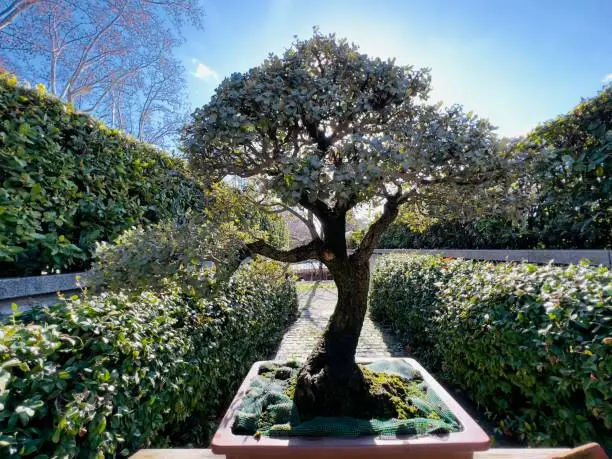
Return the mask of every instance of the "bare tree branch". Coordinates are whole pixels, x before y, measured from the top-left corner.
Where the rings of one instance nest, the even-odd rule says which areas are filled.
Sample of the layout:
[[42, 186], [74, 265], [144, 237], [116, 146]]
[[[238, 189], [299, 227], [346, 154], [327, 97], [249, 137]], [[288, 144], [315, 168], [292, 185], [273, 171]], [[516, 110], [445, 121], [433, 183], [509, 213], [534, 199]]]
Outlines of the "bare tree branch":
[[292, 263], [310, 260], [319, 258], [319, 253], [323, 247], [323, 242], [317, 238], [309, 243], [290, 250], [280, 250], [261, 240], [247, 244], [248, 250], [255, 254], [259, 254], [271, 259], [282, 262]]
[[19, 15], [25, 11], [40, 0], [15, 0], [10, 5], [0, 12], [0, 30], [11, 24], [16, 18]]
[[98, 31], [91, 39], [85, 48], [82, 50], [81, 57], [72, 74], [65, 83], [64, 87], [59, 96], [61, 98], [67, 98], [68, 102], [72, 100], [71, 88], [74, 86], [76, 79], [80, 76], [86, 62], [87, 57], [93, 48], [103, 35], [108, 30], [118, 21], [125, 10], [125, 8]]
[[[77, 109], [97, 115], [114, 128], [125, 129], [134, 136], [146, 141], [154, 140], [160, 147], [175, 146], [174, 142], [187, 113], [185, 70], [180, 61], [172, 57], [172, 51], [181, 41], [179, 24], [185, 19], [198, 26], [201, 11], [196, 0], [10, 0], [0, 1], [1, 5], [7, 5], [0, 13], [0, 23], [11, 14], [11, 21], [1, 30], [0, 57], [12, 71], [30, 82], [45, 82], [52, 93], [74, 105]], [[20, 14], [14, 14], [19, 8]]]

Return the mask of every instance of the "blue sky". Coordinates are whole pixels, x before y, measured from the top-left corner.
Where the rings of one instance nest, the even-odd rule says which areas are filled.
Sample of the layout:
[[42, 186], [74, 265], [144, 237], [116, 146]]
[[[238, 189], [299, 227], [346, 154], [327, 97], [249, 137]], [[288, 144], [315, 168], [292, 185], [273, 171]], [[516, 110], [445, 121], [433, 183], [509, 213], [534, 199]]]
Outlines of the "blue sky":
[[258, 64], [271, 52], [280, 53], [290, 45], [295, 34], [304, 39], [311, 36], [313, 25], [319, 25], [323, 33], [333, 32], [358, 44], [364, 53], [381, 57], [396, 57], [398, 63], [431, 68], [433, 80], [432, 100], [441, 100], [447, 104], [458, 103], [482, 116], [490, 119], [501, 135], [513, 136], [523, 134], [541, 122], [566, 112], [583, 98], [594, 96], [606, 81], [612, 81], [612, 0], [406, 0], [402, 1], [318, 0], [202, 0], [206, 13], [203, 30], [186, 30], [187, 41], [178, 54], [188, 71], [190, 102], [193, 108], [206, 103], [222, 78], [234, 72], [243, 72]]

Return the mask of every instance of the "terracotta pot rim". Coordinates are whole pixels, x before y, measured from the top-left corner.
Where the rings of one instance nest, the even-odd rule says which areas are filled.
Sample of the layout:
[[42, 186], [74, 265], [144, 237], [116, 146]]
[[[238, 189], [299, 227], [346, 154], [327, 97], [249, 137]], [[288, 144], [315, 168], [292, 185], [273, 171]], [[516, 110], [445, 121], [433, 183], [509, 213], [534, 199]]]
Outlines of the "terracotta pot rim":
[[[297, 437], [275, 438], [263, 436], [259, 438], [249, 435], [234, 435], [231, 430], [235, 414], [249, 386], [251, 379], [257, 376], [259, 367], [266, 363], [280, 363], [276, 361], [259, 361], [253, 364], [221, 422], [211, 442], [211, 448], [214, 454], [247, 454], [251, 452], [274, 455], [293, 450], [329, 451], [327, 452], [353, 450], [353, 453], [368, 454], [375, 450], [383, 449], [387, 452], [411, 451], [416, 452], [429, 451], [438, 453], [445, 451], [455, 453], [481, 451], [489, 449], [490, 438], [474, 420], [426, 370], [416, 360], [409, 358], [400, 358], [420, 372], [430, 389], [436, 393], [458, 420], [463, 430], [443, 435], [403, 436], [391, 439], [384, 439], [374, 436], [352, 437]], [[380, 360], [389, 360], [398, 358], [375, 358], [373, 359], [358, 359], [357, 363], [369, 363]]]

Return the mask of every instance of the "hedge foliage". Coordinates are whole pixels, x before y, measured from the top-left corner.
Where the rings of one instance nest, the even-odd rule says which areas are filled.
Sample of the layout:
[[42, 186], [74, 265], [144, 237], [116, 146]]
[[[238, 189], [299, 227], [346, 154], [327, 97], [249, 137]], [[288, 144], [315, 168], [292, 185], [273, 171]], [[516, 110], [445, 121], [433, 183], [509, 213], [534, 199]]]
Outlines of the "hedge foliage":
[[524, 202], [530, 202], [520, 215], [509, 218], [479, 218], [469, 221], [456, 221], [437, 214], [438, 221], [417, 230], [400, 220], [393, 224], [381, 238], [380, 248], [390, 248], [523, 249], [552, 248], [563, 249], [576, 249], [612, 248], [612, 84], [608, 84], [597, 96], [583, 101], [569, 113], [542, 124], [513, 145], [514, 153], [522, 158], [523, 167], [522, 176]]
[[537, 186], [538, 200], [528, 220], [528, 227], [546, 247], [573, 248], [612, 248], [612, 84], [608, 84], [597, 96], [583, 101], [568, 114], [542, 124], [527, 135], [525, 141], [515, 147], [520, 151], [527, 151], [533, 159], [532, 182]]
[[612, 273], [606, 268], [583, 265], [564, 267], [442, 259], [435, 257], [390, 258], [381, 261], [373, 279], [370, 306], [373, 319], [391, 324], [414, 349], [415, 353], [444, 378], [460, 387], [493, 418], [501, 432], [534, 445], [575, 445], [595, 440], [612, 447]]
[[469, 221], [445, 220], [434, 223], [421, 231], [412, 230], [408, 225], [401, 223], [392, 224], [382, 236], [379, 246], [386, 249], [404, 248], [423, 249], [522, 249], [544, 248], [544, 244], [540, 244], [538, 236], [526, 230], [515, 225], [510, 220], [499, 218], [482, 218]]
[[15, 77], [0, 76], [0, 272], [3, 276], [37, 274], [46, 269], [78, 269], [87, 266], [95, 241], [114, 239], [121, 231], [134, 225], [180, 216], [189, 209], [202, 207], [202, 193], [195, 181], [191, 179], [183, 161], [172, 157], [150, 145], [141, 143], [105, 126], [93, 117], [73, 111], [71, 107], [46, 94], [43, 87], [28, 89], [19, 86]]
[[297, 305], [295, 287], [277, 264], [256, 261], [237, 271], [222, 294], [206, 299], [189, 296], [182, 289], [169, 287], [163, 292], [145, 292], [133, 297], [120, 293], [111, 293], [83, 299], [73, 298], [61, 304], [36, 312], [27, 319], [14, 319], [0, 328], [0, 457], [109, 457], [128, 454], [141, 447], [169, 445], [176, 439], [185, 445], [184, 433], [197, 444], [204, 444], [220, 410], [228, 403], [251, 364], [258, 359], [265, 358], [279, 341], [286, 325], [296, 317]]

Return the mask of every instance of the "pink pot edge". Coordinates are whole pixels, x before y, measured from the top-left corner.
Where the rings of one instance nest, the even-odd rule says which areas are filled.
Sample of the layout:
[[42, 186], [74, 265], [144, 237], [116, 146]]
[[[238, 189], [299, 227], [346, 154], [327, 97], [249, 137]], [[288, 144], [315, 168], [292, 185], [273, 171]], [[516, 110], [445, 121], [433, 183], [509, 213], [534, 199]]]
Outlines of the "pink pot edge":
[[[343, 438], [339, 437], [295, 437], [285, 438], [255, 437], [251, 435], [234, 435], [231, 430], [235, 414], [250, 385], [250, 381], [258, 375], [259, 366], [266, 363], [280, 363], [273, 361], [261, 361], [255, 362], [248, 373], [221, 421], [211, 443], [212, 453], [231, 456], [268, 455], [274, 456], [290, 451], [315, 454], [319, 452], [349, 452], [363, 454], [371, 454], [373, 450], [394, 454], [411, 452], [421, 454], [428, 452], [438, 455], [464, 453], [488, 450], [491, 439], [469, 414], [461, 406], [416, 360], [409, 358], [400, 358], [420, 372], [430, 389], [434, 391], [454, 415], [462, 426], [464, 430], [444, 435], [430, 435], [392, 439], [381, 439], [374, 437]], [[369, 363], [380, 360], [388, 360], [397, 358], [358, 359], [358, 363]]]

